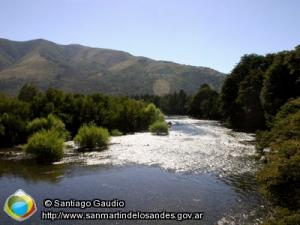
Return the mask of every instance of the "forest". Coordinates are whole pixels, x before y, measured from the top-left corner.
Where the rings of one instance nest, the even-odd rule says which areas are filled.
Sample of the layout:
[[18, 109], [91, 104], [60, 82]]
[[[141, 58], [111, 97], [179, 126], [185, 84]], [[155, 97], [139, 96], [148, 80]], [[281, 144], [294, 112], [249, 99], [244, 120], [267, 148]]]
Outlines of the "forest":
[[226, 79], [223, 85], [219, 98], [220, 110], [222, 113], [222, 121], [232, 128], [243, 130], [256, 132], [257, 142], [256, 146], [258, 151], [265, 155], [265, 164], [258, 173], [258, 179], [261, 184], [261, 191], [277, 206], [274, 215], [265, 223], [269, 225], [300, 224], [300, 45], [291, 51], [285, 51], [274, 54], [270, 54], [263, 56], [253, 54], [243, 56], [231, 73]]

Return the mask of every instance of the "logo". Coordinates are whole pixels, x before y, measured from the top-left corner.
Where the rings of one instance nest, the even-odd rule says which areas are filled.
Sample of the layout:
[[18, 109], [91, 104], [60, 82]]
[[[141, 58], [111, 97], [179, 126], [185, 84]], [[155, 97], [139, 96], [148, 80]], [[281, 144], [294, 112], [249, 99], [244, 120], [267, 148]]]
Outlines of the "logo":
[[15, 220], [19, 221], [23, 221], [27, 219], [33, 215], [36, 211], [37, 210], [35, 202], [33, 198], [22, 190], [20, 189], [15, 192], [15, 193], [8, 197], [5, 203], [4, 210], [7, 214], [8, 215]]

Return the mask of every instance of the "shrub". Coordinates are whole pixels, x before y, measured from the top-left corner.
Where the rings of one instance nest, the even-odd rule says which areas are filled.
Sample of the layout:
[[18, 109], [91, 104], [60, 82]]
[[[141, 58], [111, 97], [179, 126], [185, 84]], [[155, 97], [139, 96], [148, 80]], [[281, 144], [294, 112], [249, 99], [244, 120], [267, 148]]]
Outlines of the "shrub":
[[280, 143], [273, 144], [271, 147], [272, 150], [268, 156], [268, 163], [264, 167], [258, 174], [258, 177], [262, 184], [262, 190], [265, 195], [271, 200], [277, 204], [281, 206], [291, 208], [300, 207], [300, 140], [288, 140]]
[[108, 130], [106, 128], [98, 127], [94, 124], [90, 124], [88, 125], [84, 124], [79, 130], [77, 134], [74, 139], [75, 143], [79, 145], [81, 149], [92, 149], [104, 147], [107, 145], [110, 137]]
[[[276, 115], [271, 126], [271, 130], [258, 133], [258, 147], [263, 148], [269, 146], [271, 147], [271, 151], [267, 155], [267, 162], [258, 173], [258, 178], [261, 184], [261, 190], [272, 202], [281, 207], [285, 207], [285, 209], [281, 208], [276, 210], [274, 215], [264, 224], [267, 225], [289, 225], [300, 224], [300, 214], [299, 210], [300, 206], [300, 130], [300, 98], [287, 102]], [[292, 211], [290, 210], [298, 210], [299, 211]]]
[[56, 116], [52, 114], [49, 114], [48, 117], [47, 117], [50, 129], [52, 129], [56, 130], [59, 134], [65, 138], [68, 136], [68, 133], [65, 127], [65, 125], [62, 121], [61, 119], [60, 119]]
[[273, 121], [270, 131], [263, 131], [257, 132], [257, 149], [261, 149], [276, 143], [279, 143], [286, 140], [295, 139], [300, 139], [300, 125], [299, 127], [300, 121], [300, 98], [293, 100], [286, 103], [277, 114]]
[[156, 122], [157, 121], [164, 121], [164, 116], [162, 112], [152, 103], [150, 103], [150, 105], [149, 103], [145, 109], [144, 108], [144, 113], [148, 121], [148, 124], [152, 124]]
[[279, 112], [277, 114], [275, 120], [275, 122], [279, 120], [283, 119], [289, 115], [289, 114], [293, 114], [299, 111], [300, 109], [300, 98], [296, 98], [289, 101], [281, 107]]
[[276, 212], [262, 225], [296, 225], [300, 224], [300, 210], [295, 211], [291, 211], [285, 208], [278, 208], [274, 211]]
[[256, 149], [261, 151], [262, 150], [265, 148], [270, 146], [271, 133], [268, 131], [257, 131], [256, 134]]
[[65, 128], [65, 125], [59, 118], [52, 114], [50, 114], [46, 117], [48, 118], [36, 118], [30, 122], [28, 123], [27, 127], [29, 134], [32, 134], [39, 131], [44, 129], [47, 130], [54, 130], [58, 132], [63, 138], [66, 138], [68, 134], [68, 133]]
[[43, 129], [49, 129], [49, 124], [47, 118], [36, 118], [34, 119], [27, 124], [27, 128], [29, 133], [32, 134]]
[[150, 132], [154, 133], [155, 134], [168, 134], [168, 124], [165, 122], [158, 121], [156, 122], [151, 125], [150, 126], [149, 128]]
[[58, 132], [54, 130], [42, 130], [40, 131], [35, 133], [29, 138], [27, 143], [24, 148], [25, 148], [25, 152], [28, 153], [35, 155], [38, 161], [41, 162], [52, 162], [60, 160], [63, 156], [63, 146], [64, 140]]
[[113, 129], [111, 132], [111, 135], [114, 136], [121, 136], [124, 134], [122, 132], [117, 129]]

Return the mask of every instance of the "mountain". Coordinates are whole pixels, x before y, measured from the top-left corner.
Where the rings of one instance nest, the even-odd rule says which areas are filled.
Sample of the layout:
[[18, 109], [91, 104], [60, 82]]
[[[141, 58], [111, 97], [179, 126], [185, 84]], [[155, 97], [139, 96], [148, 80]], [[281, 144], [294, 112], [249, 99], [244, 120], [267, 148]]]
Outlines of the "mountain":
[[3, 92], [14, 94], [26, 83], [36, 83], [41, 89], [46, 89], [50, 87], [61, 89], [71, 92], [86, 93], [99, 92], [116, 95], [161, 94], [177, 91], [181, 89], [185, 90], [189, 94], [195, 93], [203, 83], [208, 83], [215, 89], [219, 90], [224, 79], [225, 75], [215, 70], [209, 68], [184, 65], [171, 62], [162, 61], [158, 61], [143, 57], [137, 57], [125, 52], [113, 50], [97, 48], [93, 48], [75, 44], [67, 45], [61, 45], [42, 39], [20, 42], [4, 39], [0, 39], [0, 91]]

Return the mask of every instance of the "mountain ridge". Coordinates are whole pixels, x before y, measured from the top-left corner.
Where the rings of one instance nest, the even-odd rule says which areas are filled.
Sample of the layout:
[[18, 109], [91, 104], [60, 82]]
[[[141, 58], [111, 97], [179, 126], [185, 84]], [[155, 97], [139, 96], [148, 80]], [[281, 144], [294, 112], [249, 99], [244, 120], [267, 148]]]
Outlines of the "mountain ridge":
[[13, 41], [6, 39], [0, 38], [0, 91], [14, 94], [26, 83], [34, 83], [44, 90], [51, 87], [73, 92], [84, 93], [101, 92], [114, 95], [165, 94], [183, 89], [190, 94], [195, 93], [201, 84], [206, 83], [210, 84], [213, 88], [219, 90], [226, 75], [207, 67], [199, 67], [175, 63], [170, 61], [156, 60], [141, 56], [135, 56], [127, 52], [123, 51], [101, 48], [90, 47], [77, 44], [62, 45], [43, 39], [38, 39], [26, 41]]

